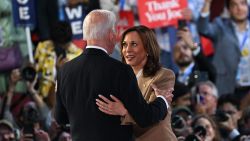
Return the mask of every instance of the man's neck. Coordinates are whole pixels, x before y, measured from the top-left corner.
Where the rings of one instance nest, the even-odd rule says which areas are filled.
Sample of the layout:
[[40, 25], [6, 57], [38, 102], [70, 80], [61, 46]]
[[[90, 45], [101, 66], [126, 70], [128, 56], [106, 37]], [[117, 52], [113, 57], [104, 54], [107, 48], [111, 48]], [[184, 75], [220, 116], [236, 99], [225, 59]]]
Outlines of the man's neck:
[[192, 70], [195, 64], [193, 63], [195, 62], [192, 62], [187, 65], [185, 66], [179, 66], [179, 71], [182, 73], [191, 73]]
[[103, 48], [107, 51], [109, 51], [109, 49], [105, 42], [104, 42], [100, 40], [87, 40], [87, 45], [92, 46], [98, 46]]
[[242, 32], [246, 30], [247, 28], [247, 22], [248, 24], [247, 20], [243, 20], [245, 21], [234, 21], [236, 25], [240, 32]]
[[179, 67], [180, 71], [182, 72], [186, 71], [184, 70], [189, 66], [187, 65], [188, 66]]

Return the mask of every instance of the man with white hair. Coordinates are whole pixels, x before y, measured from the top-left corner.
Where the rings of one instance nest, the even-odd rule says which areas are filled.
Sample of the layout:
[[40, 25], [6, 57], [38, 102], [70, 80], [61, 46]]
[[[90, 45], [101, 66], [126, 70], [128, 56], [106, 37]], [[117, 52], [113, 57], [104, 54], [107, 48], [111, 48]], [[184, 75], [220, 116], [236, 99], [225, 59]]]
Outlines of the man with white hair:
[[210, 81], [202, 81], [196, 85], [196, 95], [195, 99], [196, 103], [196, 112], [207, 113], [205, 114], [211, 115], [215, 114], [217, 108], [218, 98], [218, 91], [215, 85]]
[[[132, 125], [120, 125], [121, 116], [110, 116], [103, 113], [99, 110], [96, 104], [96, 99], [101, 95], [108, 97], [112, 95], [120, 99], [128, 111], [138, 124], [143, 127], [151, 125], [165, 118], [167, 111], [167, 94], [158, 95], [155, 101], [149, 104], [145, 101], [138, 86], [137, 81], [132, 69], [128, 66], [108, 56], [113, 52], [116, 41], [116, 33], [115, 29], [116, 21], [115, 15], [111, 12], [106, 10], [94, 10], [85, 17], [83, 24], [83, 37], [87, 42], [87, 46], [83, 53], [78, 57], [67, 63], [59, 70], [57, 80], [57, 88], [55, 113], [55, 117], [58, 123], [61, 125], [70, 123], [70, 128], [73, 141], [133, 141], [133, 134]], [[110, 107], [104, 106], [104, 107], [107, 111]]]

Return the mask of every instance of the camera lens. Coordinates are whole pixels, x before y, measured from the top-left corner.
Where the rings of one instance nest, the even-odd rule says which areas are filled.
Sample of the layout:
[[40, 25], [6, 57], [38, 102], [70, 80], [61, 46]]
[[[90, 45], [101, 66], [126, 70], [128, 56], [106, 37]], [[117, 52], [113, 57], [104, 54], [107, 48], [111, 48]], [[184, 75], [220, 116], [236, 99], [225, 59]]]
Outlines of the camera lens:
[[33, 81], [35, 78], [36, 74], [36, 70], [32, 67], [28, 66], [29, 67], [25, 67], [22, 71], [22, 75], [23, 79], [29, 81]]
[[194, 130], [194, 134], [196, 134], [201, 137], [205, 137], [206, 135], [206, 130], [203, 126], [199, 125], [195, 127]]
[[197, 137], [196, 135], [190, 134], [192, 135], [188, 135], [184, 141], [200, 141]]
[[228, 120], [229, 118], [225, 112], [221, 110], [217, 110], [216, 113], [216, 120], [220, 122], [223, 122]]
[[181, 116], [175, 115], [172, 119], [172, 123], [171, 124], [173, 128], [179, 129], [183, 128], [185, 124], [184, 125], [184, 120]]

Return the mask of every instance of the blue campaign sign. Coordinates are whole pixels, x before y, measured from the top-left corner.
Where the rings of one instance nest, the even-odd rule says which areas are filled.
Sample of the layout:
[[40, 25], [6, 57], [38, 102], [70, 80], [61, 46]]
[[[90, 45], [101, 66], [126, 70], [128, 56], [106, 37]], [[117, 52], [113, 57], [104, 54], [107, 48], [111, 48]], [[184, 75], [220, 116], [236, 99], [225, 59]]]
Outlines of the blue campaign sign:
[[13, 9], [14, 21], [15, 26], [34, 26], [36, 24], [35, 9], [35, 1], [37, 0], [12, 0]]
[[66, 21], [68, 21], [71, 25], [73, 35], [73, 39], [82, 39], [83, 35], [82, 34], [82, 25], [84, 18], [86, 15], [86, 7], [85, 7], [81, 4], [75, 6], [74, 7], [64, 6], [64, 13], [65, 17], [64, 15]]

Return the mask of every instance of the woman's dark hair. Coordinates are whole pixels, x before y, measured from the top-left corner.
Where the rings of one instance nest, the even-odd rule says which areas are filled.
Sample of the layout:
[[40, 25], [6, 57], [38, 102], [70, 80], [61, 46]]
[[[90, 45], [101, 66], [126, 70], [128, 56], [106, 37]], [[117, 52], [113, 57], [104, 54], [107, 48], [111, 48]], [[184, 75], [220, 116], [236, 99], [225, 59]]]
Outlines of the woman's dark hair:
[[[143, 68], [143, 76], [147, 77], [155, 75], [156, 73], [160, 68], [161, 67], [159, 62], [160, 54], [160, 50], [159, 45], [155, 36], [154, 32], [146, 26], [141, 25], [139, 26], [135, 26], [128, 29], [124, 32], [123, 32], [120, 43], [121, 47], [121, 53], [123, 48], [122, 44], [126, 35], [131, 32], [137, 32], [139, 35], [142, 41], [144, 49], [145, 49], [147, 54], [148, 54], [147, 59], [147, 61]], [[123, 55], [121, 55], [122, 61], [122, 62], [126, 63]]]
[[195, 126], [197, 126], [198, 120], [203, 118], [208, 120], [211, 124], [215, 132], [215, 139], [214, 137], [213, 141], [220, 141], [221, 139], [221, 138], [218, 126], [217, 125], [213, 118], [208, 115], [204, 114], [200, 114], [202, 115], [196, 115], [193, 120], [191, 125], [194, 129]]
[[224, 94], [220, 96], [218, 100], [217, 109], [218, 109], [223, 106], [223, 105], [227, 103], [231, 103], [237, 110], [240, 110], [240, 101], [239, 100], [235, 98], [234, 94], [230, 93], [226, 94]]

